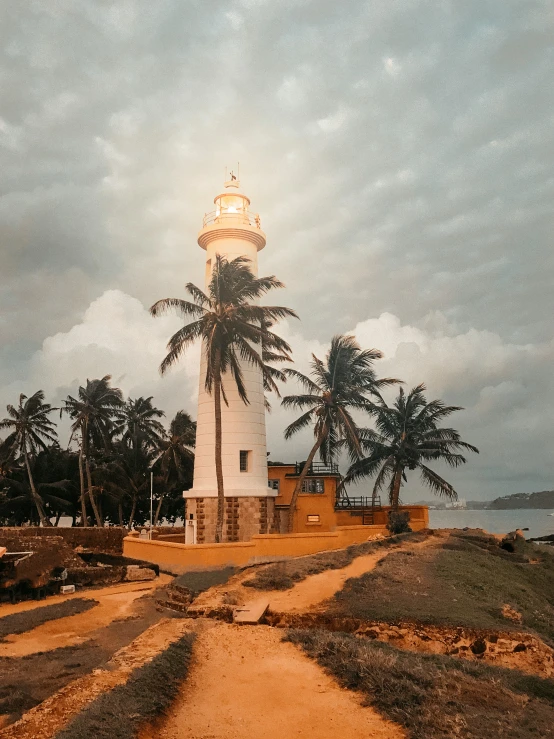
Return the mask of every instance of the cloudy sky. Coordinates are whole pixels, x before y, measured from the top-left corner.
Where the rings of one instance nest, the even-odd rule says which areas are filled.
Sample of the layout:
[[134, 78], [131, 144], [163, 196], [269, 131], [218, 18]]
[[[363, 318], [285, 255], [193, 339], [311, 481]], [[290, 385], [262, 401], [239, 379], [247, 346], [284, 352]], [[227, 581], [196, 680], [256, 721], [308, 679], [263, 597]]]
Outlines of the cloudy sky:
[[[553, 275], [554, 13], [551, 0], [374, 0], [343, 3], [327, 0], [96, 0], [3, 0], [0, 10], [0, 407], [42, 387], [54, 405], [86, 379], [110, 373], [127, 394], [152, 394], [169, 415], [182, 406], [195, 414], [198, 350], [166, 379], [156, 373], [168, 337], [179, 324], [175, 318], [151, 319], [146, 310], [158, 298], [182, 294], [185, 281], [203, 283], [203, 253], [195, 242], [202, 218], [222, 185], [224, 169], [240, 161], [242, 184], [260, 215], [269, 243], [260, 256], [260, 271], [275, 274], [288, 285], [278, 299], [297, 310], [302, 322], [282, 326], [302, 369], [311, 351], [323, 354], [333, 332], [354, 332], [364, 346], [383, 349], [380, 372], [403, 378], [408, 385], [426, 381], [430, 395], [467, 408], [453, 423], [482, 453], [449, 477], [462, 496], [475, 499], [554, 487]], [[284, 444], [281, 430], [292, 418], [277, 408], [269, 419], [268, 444], [273, 458], [302, 459], [310, 439]], [[406, 499], [422, 497], [417, 479]]]

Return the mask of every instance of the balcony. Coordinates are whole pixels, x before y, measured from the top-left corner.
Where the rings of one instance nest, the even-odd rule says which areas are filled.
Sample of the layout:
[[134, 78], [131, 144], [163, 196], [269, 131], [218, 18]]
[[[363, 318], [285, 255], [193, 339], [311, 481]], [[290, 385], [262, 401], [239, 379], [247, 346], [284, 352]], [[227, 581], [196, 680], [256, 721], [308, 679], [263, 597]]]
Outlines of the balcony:
[[[340, 476], [338, 464], [334, 464], [326, 465], [320, 462], [313, 462], [310, 466], [307, 475], [310, 476]], [[286, 476], [299, 476], [303, 469], [305, 462], [295, 462], [295, 469], [294, 473], [290, 473]]]
[[359, 496], [355, 497], [351, 497], [344, 495], [335, 501], [335, 510], [361, 511], [365, 509], [381, 509], [381, 500], [379, 496], [371, 497]]
[[261, 227], [260, 216], [249, 211], [241, 209], [234, 210], [228, 209], [216, 210], [205, 214], [203, 221], [203, 227], [220, 223], [223, 223], [231, 218], [233, 223], [239, 223], [260, 229]]

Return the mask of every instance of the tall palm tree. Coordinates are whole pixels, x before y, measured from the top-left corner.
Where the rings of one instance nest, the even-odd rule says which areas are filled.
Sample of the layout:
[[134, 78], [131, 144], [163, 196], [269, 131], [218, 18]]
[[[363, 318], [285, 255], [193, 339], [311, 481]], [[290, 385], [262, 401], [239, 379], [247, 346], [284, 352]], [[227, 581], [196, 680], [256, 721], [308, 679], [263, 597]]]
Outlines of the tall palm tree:
[[454, 406], [447, 406], [440, 400], [427, 401], [424, 395], [425, 386], [421, 384], [406, 394], [401, 387], [394, 405], [390, 407], [383, 401], [373, 410], [377, 431], [364, 430], [362, 444], [367, 456], [354, 462], [347, 473], [346, 483], [377, 474], [373, 491], [375, 497], [384, 486], [388, 488], [390, 504], [394, 510], [398, 507], [402, 482], [407, 481], [406, 470], [419, 470], [421, 481], [435, 493], [453, 500], [457, 500], [457, 493], [451, 485], [425, 463], [441, 460], [451, 467], [457, 467], [467, 461], [459, 450], [479, 451], [476, 447], [461, 440], [460, 435], [455, 429], [439, 427], [441, 421], [462, 408]]
[[159, 443], [160, 452], [157, 460], [160, 465], [164, 485], [164, 489], [159, 498], [153, 524], [157, 525], [165, 493], [167, 490], [170, 479], [183, 483], [194, 461], [194, 451], [196, 436], [196, 424], [187, 412], [180, 410], [170, 422], [169, 433]]
[[7, 409], [9, 417], [0, 421], [0, 429], [10, 429], [14, 435], [14, 446], [23, 458], [27, 472], [31, 493], [42, 526], [49, 526], [50, 522], [46, 515], [43, 500], [35, 484], [31, 470], [30, 457], [35, 457], [38, 450], [46, 448], [46, 442], [54, 442], [57, 436], [54, 422], [47, 416], [55, 410], [50, 404], [44, 403], [44, 393], [41, 389], [29, 397], [21, 393], [19, 400], [18, 408], [8, 404]]
[[73, 421], [71, 428], [71, 438], [78, 434], [80, 438], [79, 459], [79, 466], [81, 497], [81, 526], [87, 526], [86, 497], [87, 493], [98, 526], [102, 526], [102, 519], [94, 495], [90, 463], [90, 457], [94, 449], [109, 447], [114, 431], [115, 421], [119, 416], [123, 403], [121, 390], [110, 386], [111, 376], [107, 375], [100, 379], [88, 380], [85, 387], [80, 386], [78, 390], [78, 398], [68, 396], [64, 403], [63, 412], [67, 413]]
[[[288, 354], [283, 352], [277, 352], [268, 347], [262, 336], [263, 385], [265, 393], [274, 392], [279, 397], [281, 397], [280, 390], [277, 382], [286, 383], [287, 377], [283, 370], [272, 365], [276, 362], [291, 362], [292, 360]], [[263, 324], [264, 331], [270, 330], [275, 323], [266, 319]], [[264, 403], [267, 411], [271, 413], [271, 405], [266, 395], [264, 395]]]
[[165, 413], [152, 405], [152, 396], [147, 398], [141, 397], [134, 399], [129, 398], [121, 407], [114, 428], [114, 435], [122, 434], [122, 441], [136, 451], [140, 446], [155, 448], [165, 434], [164, 426], [158, 419], [164, 417]]
[[156, 316], [174, 309], [185, 319], [193, 319], [171, 337], [168, 344], [168, 353], [160, 367], [162, 375], [177, 361], [196, 340], [202, 340], [206, 361], [205, 389], [214, 399], [215, 429], [215, 461], [218, 495], [218, 508], [216, 530], [216, 542], [222, 541], [224, 510], [224, 486], [222, 464], [222, 425], [221, 400], [227, 401], [222, 383], [223, 376], [230, 375], [236, 385], [239, 396], [246, 405], [249, 401], [243, 379], [241, 361], [263, 369], [262, 345], [267, 350], [289, 355], [290, 347], [285, 341], [266, 328], [266, 324], [287, 317], [297, 317], [294, 311], [284, 307], [255, 305], [255, 301], [271, 290], [285, 286], [273, 276], [257, 278], [253, 273], [248, 259], [240, 256], [230, 261], [217, 254], [207, 294], [191, 283], [185, 285], [192, 302], [176, 298], [160, 300], [151, 307], [151, 315]]
[[296, 483], [289, 508], [288, 530], [292, 533], [297, 500], [306, 476], [318, 450], [323, 463], [328, 464], [334, 460], [339, 449], [346, 448], [352, 460], [358, 458], [362, 452], [360, 432], [351, 411], [370, 410], [373, 405], [371, 397], [380, 401], [379, 389], [400, 381], [390, 378], [377, 379], [373, 365], [374, 361], [382, 357], [382, 353], [377, 349], [362, 350], [353, 336], [338, 335], [333, 337], [330, 348], [324, 361], [312, 354], [310, 378], [294, 369], [285, 369], [284, 373], [290, 378], [297, 380], [305, 390], [305, 394], [285, 396], [282, 401], [283, 407], [303, 410], [303, 414], [285, 429], [285, 438], [289, 439], [297, 432], [313, 424], [315, 441]]

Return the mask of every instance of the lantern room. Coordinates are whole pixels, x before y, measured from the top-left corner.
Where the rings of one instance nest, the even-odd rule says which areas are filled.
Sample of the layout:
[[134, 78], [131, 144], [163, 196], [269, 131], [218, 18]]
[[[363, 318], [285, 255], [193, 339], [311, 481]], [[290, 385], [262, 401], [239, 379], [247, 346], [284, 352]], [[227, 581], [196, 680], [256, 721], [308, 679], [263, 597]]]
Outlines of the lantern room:
[[203, 226], [225, 222], [230, 220], [235, 222], [260, 228], [260, 222], [259, 215], [251, 213], [248, 209], [250, 205], [250, 199], [239, 191], [240, 185], [240, 181], [233, 176], [225, 184], [226, 191], [214, 198], [215, 210], [205, 214]]

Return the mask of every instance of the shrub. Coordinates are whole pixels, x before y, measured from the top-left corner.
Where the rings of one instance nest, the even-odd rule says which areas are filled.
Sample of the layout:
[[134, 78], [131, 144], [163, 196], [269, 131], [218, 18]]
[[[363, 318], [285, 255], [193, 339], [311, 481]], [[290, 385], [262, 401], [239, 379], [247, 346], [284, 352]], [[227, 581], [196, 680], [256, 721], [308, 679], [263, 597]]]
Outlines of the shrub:
[[391, 535], [395, 535], [413, 532], [409, 525], [410, 517], [409, 512], [400, 512], [390, 511], [387, 527]]

